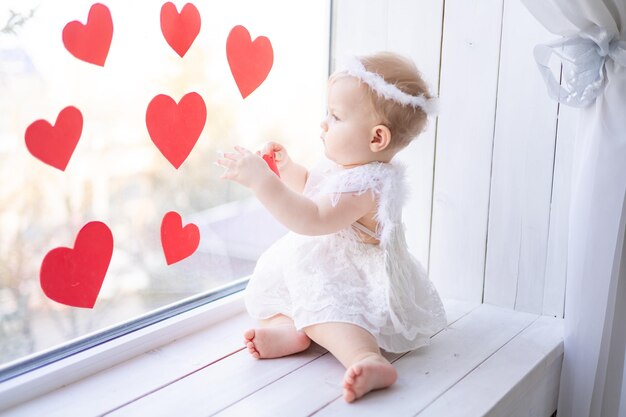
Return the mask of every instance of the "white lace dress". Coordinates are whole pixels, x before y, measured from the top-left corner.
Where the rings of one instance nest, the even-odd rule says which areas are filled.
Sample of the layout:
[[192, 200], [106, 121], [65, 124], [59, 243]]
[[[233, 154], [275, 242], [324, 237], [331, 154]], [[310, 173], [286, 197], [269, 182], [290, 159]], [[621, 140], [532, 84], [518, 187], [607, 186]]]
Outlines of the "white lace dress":
[[379, 225], [375, 237], [381, 241], [378, 245], [363, 243], [353, 228], [368, 231], [358, 223], [336, 233], [319, 236], [307, 236], [289, 232], [270, 247], [259, 259], [244, 294], [246, 308], [252, 318], [265, 319], [280, 313], [292, 318], [298, 330], [310, 325], [327, 322], [343, 322], [355, 324], [369, 331], [377, 340], [380, 347], [388, 352], [403, 353], [429, 344], [432, 335], [447, 325], [446, 313], [440, 298], [422, 265], [408, 252], [401, 215], [407, 192], [404, 167], [395, 163], [372, 163], [345, 170], [328, 160], [324, 160], [310, 172], [303, 194], [311, 198], [327, 195], [335, 205], [343, 193], [364, 193], [370, 190], [377, 196], [377, 212], [375, 218]]

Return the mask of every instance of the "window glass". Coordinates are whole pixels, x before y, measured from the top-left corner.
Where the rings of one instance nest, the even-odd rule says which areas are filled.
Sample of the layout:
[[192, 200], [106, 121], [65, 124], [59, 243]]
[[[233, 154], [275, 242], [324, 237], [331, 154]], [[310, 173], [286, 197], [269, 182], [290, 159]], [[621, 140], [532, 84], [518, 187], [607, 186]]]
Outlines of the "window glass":
[[[257, 204], [247, 189], [218, 178], [222, 169], [214, 165], [218, 150], [230, 150], [235, 143], [258, 151], [268, 139], [285, 143], [293, 158], [308, 166], [320, 156], [319, 125], [325, 106], [329, 35], [329, 1], [304, 2], [239, 0], [224, 2], [194, 2], [201, 19], [201, 30], [182, 58], [166, 43], [160, 24], [162, 2], [109, 0], [105, 3], [113, 21], [113, 36], [104, 66], [79, 60], [64, 45], [62, 34], [69, 21], [86, 22], [92, 2], [79, 0], [58, 2], [3, 1], [0, 7], [0, 278], [0, 366], [196, 294], [205, 292], [251, 273], [259, 253], [286, 231]], [[79, 230], [92, 220], [106, 223], [113, 237], [113, 253], [94, 308], [71, 307], [47, 298], [39, 282], [43, 258], [54, 248], [73, 247]], [[177, 170], [159, 150], [149, 135], [146, 121], [149, 102], [162, 93], [178, 102], [191, 91], [200, 95], [206, 106], [206, 123], [193, 149]], [[82, 134], [64, 171], [34, 157], [25, 144], [26, 129], [41, 118], [53, 125], [62, 110], [73, 105], [83, 116]], [[235, 82], [225, 53], [229, 31], [242, 24], [254, 39], [266, 35], [273, 48], [273, 65], [264, 82], [244, 99]], [[161, 222], [170, 210], [181, 214], [183, 224], [197, 224], [201, 240], [193, 255], [167, 266], [161, 239]], [[178, 12], [187, 3], [176, 2]]]

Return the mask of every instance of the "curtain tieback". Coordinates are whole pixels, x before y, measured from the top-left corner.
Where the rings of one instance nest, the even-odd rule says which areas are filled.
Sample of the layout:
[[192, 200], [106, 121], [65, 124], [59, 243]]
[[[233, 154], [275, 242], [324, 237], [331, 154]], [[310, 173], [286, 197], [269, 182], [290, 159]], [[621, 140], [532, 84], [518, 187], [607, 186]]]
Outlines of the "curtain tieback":
[[[626, 67], [626, 42], [610, 36], [604, 28], [595, 26], [590, 29], [580, 32], [574, 36], [565, 38], [546, 44], [535, 45], [534, 56], [547, 87], [550, 97], [559, 102], [575, 107], [585, 107], [593, 103], [598, 95], [602, 92], [605, 84], [605, 62], [608, 57], [620, 65]], [[562, 86], [554, 76], [548, 65], [552, 55], [556, 55], [563, 67], [562, 74]]]

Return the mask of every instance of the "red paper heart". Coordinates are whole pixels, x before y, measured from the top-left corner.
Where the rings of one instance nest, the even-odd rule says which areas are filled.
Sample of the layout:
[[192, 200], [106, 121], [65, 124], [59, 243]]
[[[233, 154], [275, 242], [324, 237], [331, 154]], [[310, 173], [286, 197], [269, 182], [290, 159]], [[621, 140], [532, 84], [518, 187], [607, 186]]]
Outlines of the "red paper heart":
[[161, 241], [167, 264], [170, 265], [188, 257], [194, 253], [199, 246], [200, 235], [198, 227], [194, 223], [187, 224], [184, 228], [182, 225], [182, 218], [177, 212], [171, 211], [164, 216], [161, 226]]
[[76, 147], [82, 133], [83, 121], [81, 112], [76, 108], [72, 106], [68, 106], [59, 113], [54, 126], [45, 120], [38, 120], [34, 122], [26, 129], [25, 136], [25, 140], [26, 146], [30, 153], [41, 161], [58, 169], [64, 171]]
[[169, 2], [163, 5], [161, 9], [160, 19], [162, 32], [167, 42], [181, 58], [184, 56], [196, 38], [201, 28], [201, 20], [200, 15], [196, 7], [192, 4], [188, 3], [184, 6], [179, 14], [176, 7], [173, 3]]
[[252, 42], [249, 32], [245, 27], [238, 25], [233, 28], [228, 35], [226, 49], [228, 62], [235, 81], [241, 94], [244, 99], [260, 86], [262, 82], [266, 79], [273, 65], [273, 51], [271, 43], [267, 37], [262, 36], [258, 37]]
[[185, 95], [178, 104], [170, 97], [162, 94], [154, 97], [147, 107], [146, 122], [150, 137], [157, 147], [170, 163], [177, 169], [185, 160], [195, 145], [204, 127], [206, 120], [206, 106], [200, 94], [193, 92]]
[[49, 298], [62, 304], [77, 307], [90, 308], [94, 306], [104, 279], [112, 256], [113, 246], [113, 237], [111, 231], [104, 223], [95, 221], [85, 224], [78, 234], [73, 249], [62, 247], [56, 248], [47, 253], [43, 260], [40, 271], [40, 282], [42, 290]]
[[108, 54], [112, 39], [113, 33], [113, 23], [109, 9], [103, 4], [97, 3], [92, 5], [89, 12], [87, 23], [84, 25], [78, 21], [72, 21], [65, 26], [62, 33], [63, 42], [67, 50], [77, 58], [86, 62], [101, 66], [104, 66]]
[[265, 154], [262, 156], [272, 171], [280, 178], [280, 176], [275, 160], [274, 152], [270, 154]]

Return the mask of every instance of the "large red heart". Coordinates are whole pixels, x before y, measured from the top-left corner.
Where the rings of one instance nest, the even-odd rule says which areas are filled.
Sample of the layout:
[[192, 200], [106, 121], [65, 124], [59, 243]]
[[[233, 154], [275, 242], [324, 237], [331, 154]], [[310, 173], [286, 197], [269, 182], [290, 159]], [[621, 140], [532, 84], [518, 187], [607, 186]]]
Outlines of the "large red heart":
[[157, 147], [170, 163], [177, 169], [185, 160], [195, 145], [204, 127], [206, 120], [206, 106], [200, 94], [193, 92], [185, 95], [178, 104], [170, 97], [162, 94], [154, 97], [147, 107], [146, 122], [150, 137]]
[[112, 256], [113, 246], [113, 237], [109, 228], [102, 222], [93, 221], [86, 224], [78, 233], [73, 249], [62, 247], [56, 248], [47, 253], [43, 260], [40, 271], [40, 284], [44, 292], [50, 299], [66, 305], [77, 307], [90, 308], [94, 306], [104, 279]]
[[161, 241], [167, 264], [170, 265], [188, 257], [194, 253], [199, 246], [200, 235], [198, 227], [194, 223], [187, 224], [184, 228], [182, 225], [182, 218], [177, 212], [171, 211], [164, 216], [161, 226]]
[[97, 3], [92, 5], [89, 12], [87, 23], [84, 25], [78, 21], [72, 21], [65, 26], [62, 33], [63, 42], [67, 50], [77, 58], [86, 62], [101, 66], [104, 66], [108, 54], [112, 39], [113, 33], [113, 23], [109, 9], [103, 4]]
[[273, 51], [271, 43], [267, 37], [262, 36], [258, 37], [252, 42], [249, 32], [245, 27], [238, 25], [233, 28], [228, 35], [226, 49], [228, 62], [235, 81], [241, 94], [244, 99], [262, 84], [268, 75], [273, 65]]
[[83, 121], [81, 112], [76, 108], [72, 106], [68, 106], [59, 113], [54, 126], [45, 120], [38, 120], [34, 122], [26, 129], [25, 136], [25, 140], [26, 146], [30, 153], [41, 161], [58, 169], [64, 171], [76, 147], [82, 133]]
[[200, 15], [196, 7], [192, 4], [188, 3], [184, 6], [179, 14], [176, 7], [173, 3], [169, 2], [163, 5], [161, 9], [160, 20], [162, 33], [167, 42], [179, 56], [183, 57], [191, 46], [200, 31], [201, 25], [201, 20]]

